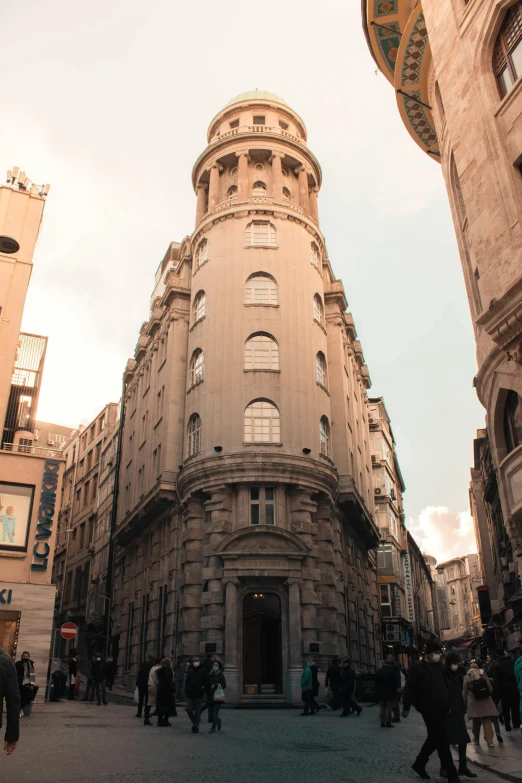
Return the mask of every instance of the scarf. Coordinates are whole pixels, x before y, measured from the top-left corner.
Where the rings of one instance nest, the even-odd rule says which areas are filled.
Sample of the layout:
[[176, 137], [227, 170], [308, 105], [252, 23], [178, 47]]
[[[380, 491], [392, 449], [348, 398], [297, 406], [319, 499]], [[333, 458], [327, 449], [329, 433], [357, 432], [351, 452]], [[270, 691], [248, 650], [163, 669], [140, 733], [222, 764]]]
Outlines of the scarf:
[[23, 659], [22, 661], [24, 669], [23, 682], [21, 683], [25, 686], [26, 685], [35, 685], [35, 676], [34, 665], [33, 661], [27, 659]]

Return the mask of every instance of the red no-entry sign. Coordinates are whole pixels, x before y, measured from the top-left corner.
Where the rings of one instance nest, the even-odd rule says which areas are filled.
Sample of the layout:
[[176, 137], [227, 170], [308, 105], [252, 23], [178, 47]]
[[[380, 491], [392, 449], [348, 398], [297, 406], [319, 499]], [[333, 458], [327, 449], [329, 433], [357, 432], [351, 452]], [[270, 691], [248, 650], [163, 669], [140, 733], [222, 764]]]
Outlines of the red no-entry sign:
[[77, 634], [78, 628], [74, 623], [70, 622], [66, 622], [61, 626], [60, 631], [62, 637], [67, 640], [71, 640], [75, 638]]

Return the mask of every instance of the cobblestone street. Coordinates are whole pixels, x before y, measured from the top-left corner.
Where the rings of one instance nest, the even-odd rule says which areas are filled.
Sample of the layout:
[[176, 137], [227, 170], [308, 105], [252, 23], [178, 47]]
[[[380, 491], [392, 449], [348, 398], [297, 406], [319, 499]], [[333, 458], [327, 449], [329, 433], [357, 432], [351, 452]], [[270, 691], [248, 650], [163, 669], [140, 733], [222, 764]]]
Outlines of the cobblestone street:
[[[379, 728], [376, 707], [366, 708], [360, 718], [351, 717], [343, 719], [324, 710], [312, 718], [300, 718], [297, 710], [223, 710], [223, 732], [209, 736], [207, 723], [202, 723], [200, 735], [191, 735], [189, 722], [183, 710], [179, 710], [179, 718], [171, 718], [172, 728], [145, 727], [134, 715], [133, 707], [62, 702], [36, 708], [28, 721], [22, 720], [21, 741], [14, 754], [0, 757], [0, 780], [5, 783], [171, 783], [176, 779], [185, 783], [372, 783], [398, 783], [420, 779], [409, 768], [425, 735], [420, 716], [413, 714], [392, 731]], [[481, 783], [497, 783], [501, 778], [476, 768]], [[438, 760], [433, 756], [429, 766], [432, 779], [438, 778]]]

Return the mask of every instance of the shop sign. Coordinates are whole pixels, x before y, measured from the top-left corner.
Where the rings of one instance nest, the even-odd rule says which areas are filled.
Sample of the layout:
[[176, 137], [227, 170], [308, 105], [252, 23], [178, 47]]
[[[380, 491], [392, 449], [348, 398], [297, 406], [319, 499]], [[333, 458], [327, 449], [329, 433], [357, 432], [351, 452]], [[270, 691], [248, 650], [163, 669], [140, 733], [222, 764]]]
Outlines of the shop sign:
[[407, 619], [410, 623], [414, 623], [415, 619], [414, 598], [413, 593], [410, 557], [408, 552], [403, 554], [403, 562], [405, 581], [406, 603], [407, 609], [406, 613]]
[[50, 546], [48, 542], [52, 534], [52, 528], [56, 502], [56, 495], [60, 465], [60, 460], [48, 459], [45, 461], [40, 500], [40, 504], [38, 512], [36, 540], [33, 549], [33, 561], [30, 567], [34, 570], [47, 570], [48, 566], [48, 557], [50, 553]]
[[401, 599], [400, 590], [397, 584], [394, 584], [393, 588], [394, 600], [394, 612], [393, 616], [400, 618], [402, 617], [402, 612]]
[[0, 604], [11, 604], [12, 598], [12, 589], [4, 589], [0, 590]]

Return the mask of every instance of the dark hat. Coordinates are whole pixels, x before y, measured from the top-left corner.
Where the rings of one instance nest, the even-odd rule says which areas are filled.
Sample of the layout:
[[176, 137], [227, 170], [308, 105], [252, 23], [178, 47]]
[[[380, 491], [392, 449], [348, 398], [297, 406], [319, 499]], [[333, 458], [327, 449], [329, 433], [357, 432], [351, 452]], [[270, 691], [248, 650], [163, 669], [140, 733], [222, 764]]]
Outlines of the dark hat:
[[458, 653], [454, 650], [449, 650], [445, 657], [445, 663], [449, 665], [452, 664], [460, 663], [460, 657]]
[[433, 641], [429, 641], [426, 645], [426, 651], [425, 649], [426, 654], [430, 654], [436, 652], [441, 652], [442, 650], [440, 643]]

